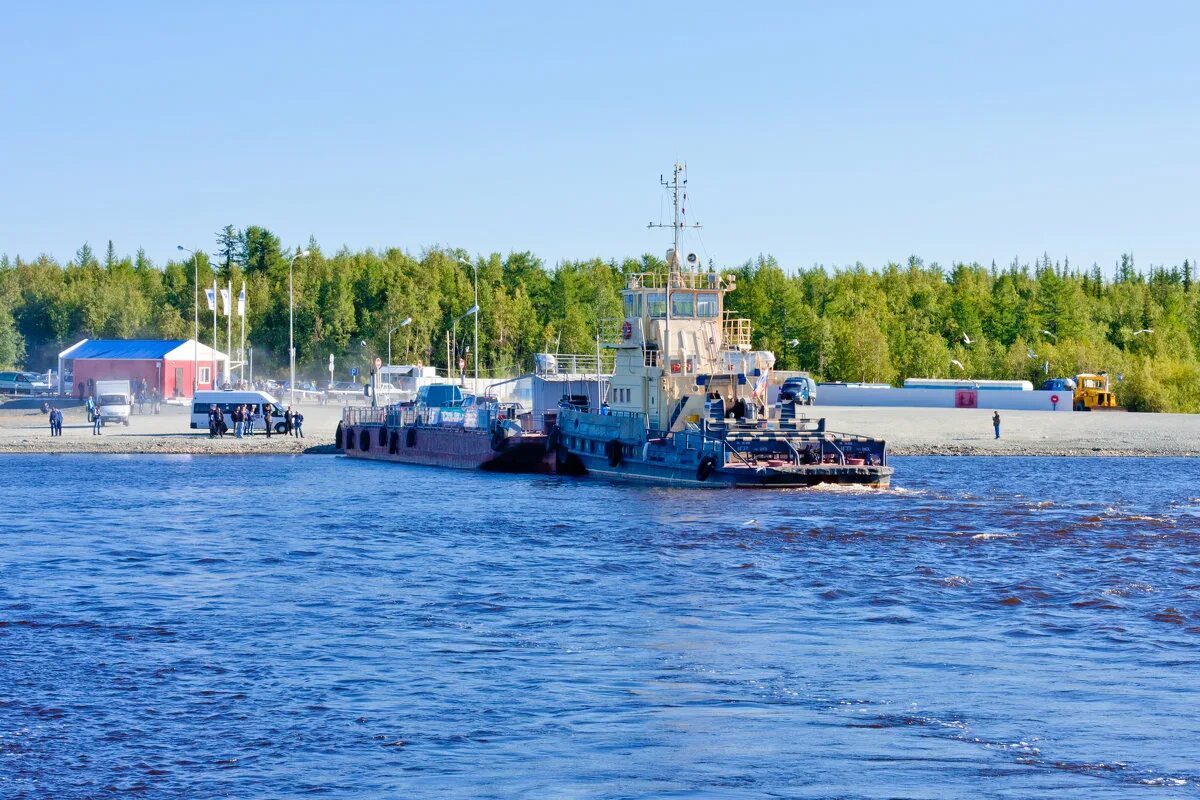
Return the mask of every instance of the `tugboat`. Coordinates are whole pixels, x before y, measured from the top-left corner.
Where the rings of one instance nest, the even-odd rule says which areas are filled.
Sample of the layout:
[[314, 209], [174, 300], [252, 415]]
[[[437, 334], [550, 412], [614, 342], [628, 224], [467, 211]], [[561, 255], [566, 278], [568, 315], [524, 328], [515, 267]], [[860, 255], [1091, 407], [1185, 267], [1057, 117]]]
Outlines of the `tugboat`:
[[553, 453], [547, 446], [547, 434], [526, 431], [518, 405], [501, 403], [490, 397], [464, 397], [459, 386], [451, 384], [434, 384], [421, 387], [414, 403], [401, 403], [382, 408], [346, 407], [335, 434], [335, 444], [347, 457], [414, 464], [515, 473], [549, 473], [554, 469]]
[[809, 487], [820, 484], [847, 484], [886, 488], [892, 475], [885, 440], [827, 430], [824, 419], [809, 419], [797, 414], [795, 397], [784, 396], [774, 420], [768, 412], [767, 398], [773, 353], [751, 350], [751, 323], [724, 310], [725, 295], [736, 288], [735, 277], [696, 269], [696, 255], [689, 255], [686, 270], [680, 257], [681, 201], [686, 181], [683, 165], [675, 165], [673, 181], [664, 183], [674, 196], [674, 247], [667, 253], [667, 273], [631, 274], [623, 291], [624, 318], [605, 346], [615, 350], [614, 370], [609, 380], [609, 400], [598, 407], [563, 409], [549, 435], [557, 471], [676, 486], [768, 488]]

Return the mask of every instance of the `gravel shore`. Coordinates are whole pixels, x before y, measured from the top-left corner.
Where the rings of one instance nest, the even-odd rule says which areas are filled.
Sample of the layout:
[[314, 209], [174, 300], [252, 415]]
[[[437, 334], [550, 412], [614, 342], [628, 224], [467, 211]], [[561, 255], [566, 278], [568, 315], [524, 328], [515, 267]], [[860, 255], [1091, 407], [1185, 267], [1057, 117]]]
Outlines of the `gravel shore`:
[[[828, 429], [886, 438], [892, 455], [1097, 456], [1200, 456], [1200, 415], [1002, 411], [1002, 439], [994, 439], [990, 409], [972, 410], [915, 408], [817, 407], [806, 409], [810, 416], [825, 416]], [[336, 407], [303, 406], [305, 438], [259, 435], [239, 440], [232, 435], [210, 440], [206, 431], [190, 431], [186, 408], [165, 405], [159, 415], [133, 415], [129, 426], [107, 426], [100, 437], [93, 435], [82, 406], [65, 406], [63, 437], [50, 437], [47, 419], [35, 402], [23, 400], [0, 405], [0, 453], [69, 453], [233, 455], [331, 453], [334, 433], [342, 410]]]

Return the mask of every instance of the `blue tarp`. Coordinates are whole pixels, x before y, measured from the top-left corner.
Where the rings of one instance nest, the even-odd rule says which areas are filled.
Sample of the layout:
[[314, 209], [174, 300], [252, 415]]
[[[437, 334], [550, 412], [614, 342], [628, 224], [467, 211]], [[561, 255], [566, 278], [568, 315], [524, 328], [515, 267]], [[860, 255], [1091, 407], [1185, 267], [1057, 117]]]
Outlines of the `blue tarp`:
[[88, 340], [63, 357], [70, 360], [90, 359], [158, 360], [162, 358], [168, 353], [182, 345], [189, 340], [137, 340]]

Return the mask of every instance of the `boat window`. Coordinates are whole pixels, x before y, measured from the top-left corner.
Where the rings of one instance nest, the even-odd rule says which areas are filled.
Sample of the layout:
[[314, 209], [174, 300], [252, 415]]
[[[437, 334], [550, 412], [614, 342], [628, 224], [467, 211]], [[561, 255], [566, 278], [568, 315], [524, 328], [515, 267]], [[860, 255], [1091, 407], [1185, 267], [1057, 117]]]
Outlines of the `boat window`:
[[697, 295], [697, 316], [703, 318], [714, 318], [718, 316], [718, 295], [715, 293], [703, 292]]
[[690, 292], [682, 292], [678, 291], [672, 293], [672, 316], [678, 318], [690, 318], [695, 316], [695, 295]]
[[666, 318], [666, 306], [665, 293], [659, 292], [645, 294], [647, 309], [651, 318], [658, 319]]
[[624, 295], [624, 302], [625, 318], [632, 319], [640, 318], [641, 314], [641, 295], [634, 293]]

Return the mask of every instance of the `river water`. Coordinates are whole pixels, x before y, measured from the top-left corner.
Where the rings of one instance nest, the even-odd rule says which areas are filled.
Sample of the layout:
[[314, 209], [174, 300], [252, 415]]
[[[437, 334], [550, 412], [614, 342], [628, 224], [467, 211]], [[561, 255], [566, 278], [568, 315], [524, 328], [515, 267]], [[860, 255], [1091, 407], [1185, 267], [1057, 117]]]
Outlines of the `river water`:
[[1184, 459], [896, 458], [896, 489], [885, 491], [810, 490], [773, 493], [652, 489], [569, 479], [488, 475], [321, 457], [8, 456], [0, 462], [0, 797], [483, 797], [1200, 798], [1200, 468]]

